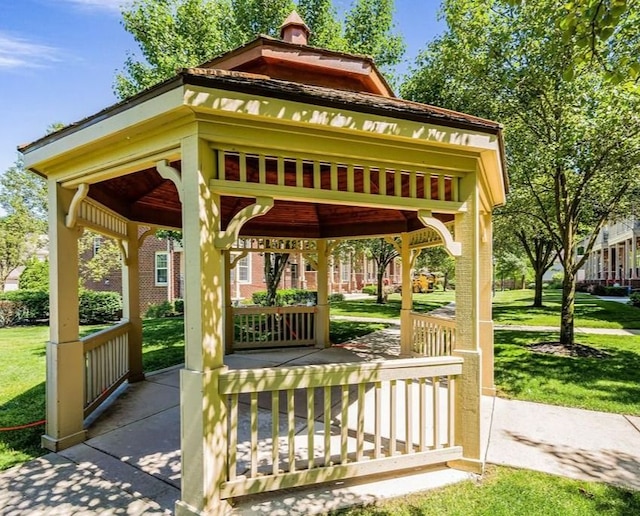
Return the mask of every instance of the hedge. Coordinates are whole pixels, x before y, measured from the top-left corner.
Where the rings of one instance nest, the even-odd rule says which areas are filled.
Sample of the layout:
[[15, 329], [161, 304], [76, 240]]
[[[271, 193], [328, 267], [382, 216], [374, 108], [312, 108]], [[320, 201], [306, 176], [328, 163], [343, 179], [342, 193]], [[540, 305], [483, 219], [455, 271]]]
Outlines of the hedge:
[[[9, 325], [49, 321], [49, 293], [42, 290], [19, 289], [15, 291], [5, 292], [0, 295], [0, 325], [4, 326]], [[79, 319], [81, 324], [89, 324], [115, 321], [121, 317], [122, 303], [120, 294], [113, 292], [100, 292], [88, 290], [82, 290], [79, 295]]]
[[[285, 306], [307, 304], [317, 304], [317, 292], [298, 289], [284, 289], [276, 291], [276, 306]], [[252, 294], [252, 300], [255, 305], [267, 306], [267, 291], [259, 291]]]

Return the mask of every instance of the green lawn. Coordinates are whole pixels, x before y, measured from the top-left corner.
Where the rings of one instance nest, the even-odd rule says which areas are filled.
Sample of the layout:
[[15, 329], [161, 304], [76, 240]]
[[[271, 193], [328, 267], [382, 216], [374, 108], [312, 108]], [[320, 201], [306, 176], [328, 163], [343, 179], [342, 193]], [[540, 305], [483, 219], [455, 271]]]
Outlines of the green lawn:
[[[545, 290], [543, 296], [544, 308], [532, 308], [534, 290], [513, 290], [511, 291], [496, 292], [493, 304], [493, 317], [495, 324], [510, 325], [553, 326], [559, 326], [560, 320], [561, 298], [561, 290]], [[589, 294], [577, 293], [575, 309], [575, 327], [624, 328], [640, 328], [640, 309], [613, 301], [605, 301]]]
[[[0, 423], [0, 428], [17, 426], [41, 420], [45, 418], [45, 348], [50, 329], [46, 326], [0, 328]], [[182, 363], [184, 355], [184, 324], [181, 318], [149, 319], [143, 321], [144, 342], [143, 353], [144, 371], [152, 371]], [[0, 432], [0, 470], [41, 455], [40, 438], [44, 430], [44, 425], [31, 428], [4, 432]], [[335, 344], [384, 328], [384, 324], [343, 321], [332, 321], [329, 336]], [[96, 331], [106, 326], [86, 326], [81, 329], [81, 337]]]
[[[375, 318], [397, 318], [400, 316], [401, 302], [400, 294], [391, 294], [386, 304], [377, 304], [374, 296], [365, 299], [351, 300], [331, 303], [331, 307], [330, 311], [331, 315], [352, 316]], [[414, 310], [418, 312], [427, 312], [446, 305], [455, 300], [455, 291], [438, 291], [427, 294], [413, 294]]]
[[640, 368], [640, 336], [576, 335], [576, 342], [604, 351], [609, 355], [605, 358], [569, 357], [529, 351], [526, 346], [537, 342], [558, 340], [558, 333], [506, 331], [495, 331], [495, 380], [499, 395], [503, 397], [631, 415], [640, 415], [640, 383], [638, 379]]
[[616, 516], [640, 514], [640, 492], [635, 492], [600, 483], [578, 481], [532, 471], [489, 466], [485, 475], [478, 481], [468, 481], [440, 489], [381, 502], [367, 507], [349, 509], [335, 513], [345, 516], [484, 516], [511, 516], [516, 515], [539, 516], [559, 515], [566, 516]]

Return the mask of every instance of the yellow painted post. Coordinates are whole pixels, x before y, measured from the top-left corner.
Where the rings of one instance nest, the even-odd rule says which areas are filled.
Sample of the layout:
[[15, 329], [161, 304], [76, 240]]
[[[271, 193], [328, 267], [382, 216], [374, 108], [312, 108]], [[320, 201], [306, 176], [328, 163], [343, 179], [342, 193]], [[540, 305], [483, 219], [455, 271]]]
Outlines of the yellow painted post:
[[176, 515], [211, 514], [224, 514], [228, 504], [220, 499], [219, 486], [224, 479], [227, 447], [225, 408], [218, 391], [219, 376], [227, 369], [223, 366], [224, 348], [224, 269], [222, 251], [213, 244], [220, 231], [220, 197], [209, 190], [209, 183], [215, 174], [216, 161], [213, 152], [205, 141], [201, 140], [195, 134], [182, 140], [183, 236], [185, 259], [185, 367], [181, 372], [180, 390], [181, 394], [181, 429], [182, 479], [181, 498], [176, 504]]
[[231, 265], [231, 254], [229, 250], [223, 251], [224, 261], [224, 273], [225, 281], [224, 285], [225, 303], [225, 315], [224, 319], [225, 335], [225, 354], [229, 354], [233, 353], [234, 325], [231, 285], [231, 276], [233, 272]]
[[401, 233], [401, 254], [402, 280], [400, 325], [401, 345], [401, 357], [408, 357], [412, 356], [413, 337], [411, 316], [412, 306], [411, 263], [411, 251], [409, 247], [410, 242], [408, 233]]
[[481, 227], [481, 236], [479, 244], [480, 273], [479, 304], [479, 335], [482, 358], [482, 395], [495, 395], [496, 391], [494, 381], [494, 340], [492, 315], [493, 273], [492, 226], [491, 213], [482, 213], [480, 217]]
[[321, 348], [330, 347], [329, 334], [329, 326], [330, 322], [329, 317], [328, 290], [328, 266], [327, 245], [326, 240], [319, 239], [316, 243], [317, 247], [317, 300], [316, 327], [315, 331], [316, 337], [316, 347]]
[[482, 359], [479, 344], [479, 315], [481, 266], [480, 253], [479, 194], [475, 173], [470, 173], [461, 180], [460, 195], [468, 205], [468, 211], [455, 215], [455, 236], [457, 241], [461, 242], [462, 255], [456, 259], [456, 345], [453, 355], [464, 358], [462, 376], [456, 381], [455, 404], [455, 444], [463, 446], [463, 459], [451, 462], [451, 466], [475, 472], [481, 472], [483, 468], [481, 453], [481, 380]]
[[78, 227], [66, 228], [65, 219], [74, 192], [64, 189], [53, 180], [49, 180], [48, 187], [49, 217], [50, 308], [50, 340], [47, 344], [46, 359], [46, 433], [42, 438], [42, 446], [52, 451], [59, 451], [86, 440], [86, 432], [83, 427], [84, 417], [84, 360], [83, 345], [79, 340], [78, 289], [78, 239], [80, 232]]
[[129, 222], [127, 226], [127, 244], [126, 248], [127, 256], [123, 257], [122, 278], [123, 300], [123, 318], [132, 324], [128, 339], [129, 374], [128, 378], [129, 382], [137, 382], [145, 379], [142, 362], [142, 322], [140, 313], [139, 256], [139, 232], [137, 223]]

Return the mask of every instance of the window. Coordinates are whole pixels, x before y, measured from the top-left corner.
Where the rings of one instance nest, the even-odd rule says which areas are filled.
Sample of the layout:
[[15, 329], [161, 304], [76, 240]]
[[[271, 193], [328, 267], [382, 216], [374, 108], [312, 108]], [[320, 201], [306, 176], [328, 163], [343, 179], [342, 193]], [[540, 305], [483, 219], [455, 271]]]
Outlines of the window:
[[97, 236], [93, 238], [93, 256], [95, 257], [98, 253], [102, 243], [102, 238], [101, 236]]
[[164, 286], [168, 285], [168, 253], [163, 251], [164, 252], [156, 252], [155, 257], [155, 286]]
[[350, 268], [348, 263], [344, 263], [342, 264], [341, 265], [341, 282], [349, 282], [350, 278]]
[[251, 272], [250, 261], [250, 255], [247, 255], [238, 261], [236, 266], [237, 268], [237, 279], [238, 283], [243, 283], [247, 284], [251, 282], [251, 277], [250, 270]]

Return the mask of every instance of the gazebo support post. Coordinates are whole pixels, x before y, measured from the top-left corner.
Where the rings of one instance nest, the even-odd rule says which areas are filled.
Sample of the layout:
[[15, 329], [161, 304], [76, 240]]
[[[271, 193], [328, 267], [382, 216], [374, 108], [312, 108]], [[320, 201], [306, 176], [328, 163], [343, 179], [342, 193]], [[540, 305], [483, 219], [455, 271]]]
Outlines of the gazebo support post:
[[224, 270], [222, 250], [214, 245], [215, 239], [220, 233], [220, 197], [209, 190], [209, 184], [215, 173], [214, 153], [206, 142], [193, 135], [183, 139], [181, 144], [184, 205], [190, 208], [183, 210], [183, 228], [185, 261], [185, 367], [181, 372], [180, 382], [181, 402], [181, 425], [182, 475], [181, 498], [176, 504], [176, 515], [213, 514], [225, 514], [227, 503], [220, 499], [219, 486], [225, 478], [225, 462], [227, 444], [224, 421], [226, 417], [223, 401], [218, 391], [219, 375], [227, 369], [223, 366], [224, 348]]
[[409, 233], [401, 233], [401, 241], [400, 250], [402, 270], [401, 271], [402, 277], [401, 303], [400, 326], [401, 345], [400, 356], [407, 358], [412, 356], [412, 328], [411, 313], [413, 305], [412, 300], [411, 269], [412, 264]]
[[137, 382], [145, 379], [142, 362], [142, 322], [140, 313], [139, 254], [138, 225], [129, 221], [127, 225], [127, 237], [126, 256], [123, 256], [122, 278], [123, 294], [123, 319], [128, 321], [132, 325], [128, 336], [129, 382]]
[[463, 446], [463, 459], [453, 461], [450, 465], [455, 468], [480, 473], [484, 469], [481, 454], [481, 379], [482, 359], [479, 344], [479, 310], [481, 298], [480, 284], [481, 272], [481, 264], [480, 219], [477, 211], [479, 206], [479, 192], [476, 183], [476, 174], [470, 173], [461, 180], [460, 189], [461, 197], [467, 204], [467, 211], [455, 215], [455, 232], [456, 240], [461, 243], [461, 254], [456, 260], [456, 323], [457, 337], [453, 355], [464, 358], [462, 373], [455, 383], [455, 444]]
[[480, 250], [479, 256], [480, 262], [479, 334], [482, 357], [482, 395], [495, 396], [496, 392], [494, 381], [494, 332], [492, 316], [492, 295], [493, 269], [492, 262], [493, 258], [492, 241], [492, 221], [490, 213], [482, 212], [480, 216], [481, 229]]
[[316, 347], [321, 348], [325, 348], [330, 347], [329, 334], [329, 326], [330, 322], [329, 317], [328, 290], [329, 290], [328, 280], [328, 249], [326, 240], [319, 239], [317, 242], [317, 306], [315, 334], [316, 340]]
[[224, 287], [224, 298], [225, 314], [224, 318], [225, 336], [225, 340], [224, 344], [225, 350], [225, 354], [229, 354], [233, 353], [234, 323], [231, 286], [231, 278], [233, 270], [231, 264], [231, 254], [229, 250], [225, 250], [223, 253], [225, 280]]
[[65, 224], [65, 218], [73, 197], [73, 192], [62, 188], [55, 180], [48, 180], [49, 221], [50, 305], [50, 340], [47, 344], [46, 357], [46, 433], [42, 438], [42, 447], [56, 452], [86, 440], [86, 432], [83, 427], [84, 417], [84, 359], [83, 344], [79, 340], [78, 287], [79, 274], [78, 269], [78, 239], [80, 231], [77, 227], [68, 228]]

